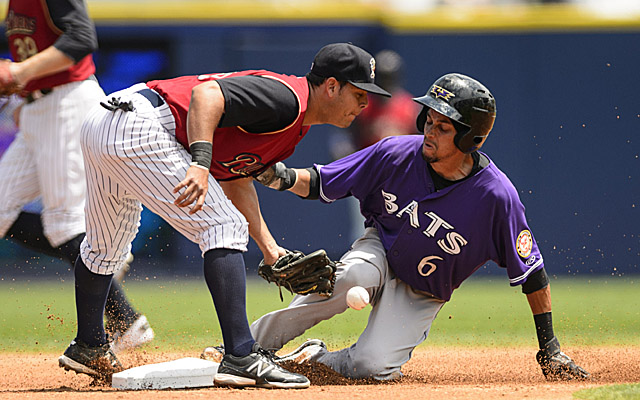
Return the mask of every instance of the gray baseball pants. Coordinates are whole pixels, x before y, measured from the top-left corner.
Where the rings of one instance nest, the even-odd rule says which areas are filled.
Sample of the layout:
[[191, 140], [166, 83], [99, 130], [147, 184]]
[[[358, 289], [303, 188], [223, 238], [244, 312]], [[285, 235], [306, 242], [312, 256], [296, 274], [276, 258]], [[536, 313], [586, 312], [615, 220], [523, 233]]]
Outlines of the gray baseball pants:
[[250, 326], [254, 338], [266, 349], [280, 349], [287, 343], [318, 323], [347, 310], [346, 293], [352, 286], [363, 286], [370, 295], [372, 308], [366, 328], [355, 343], [349, 347], [333, 352], [323, 351], [313, 360], [324, 364], [343, 375], [354, 379], [371, 377], [382, 380], [395, 379], [402, 376], [400, 369], [410, 358], [414, 348], [426, 339], [434, 319], [444, 303], [412, 288], [395, 277], [389, 268], [384, 249], [375, 228], [367, 228], [363, 236], [354, 242], [350, 251], [342, 257], [338, 266], [334, 294], [329, 298], [318, 295], [295, 296], [287, 308], [271, 312], [263, 316]]

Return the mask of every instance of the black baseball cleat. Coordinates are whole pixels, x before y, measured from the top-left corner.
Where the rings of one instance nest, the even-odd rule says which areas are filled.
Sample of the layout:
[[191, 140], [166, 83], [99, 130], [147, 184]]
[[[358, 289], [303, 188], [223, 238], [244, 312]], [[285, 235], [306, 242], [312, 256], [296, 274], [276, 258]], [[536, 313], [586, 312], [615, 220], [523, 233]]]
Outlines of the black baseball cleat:
[[242, 387], [251, 386], [265, 388], [296, 389], [307, 388], [310, 386], [310, 382], [305, 376], [287, 371], [276, 363], [273, 358], [273, 354], [261, 348], [258, 343], [254, 343], [251, 354], [243, 357], [237, 357], [230, 354], [225, 354], [214, 378], [215, 385], [220, 386]]
[[89, 346], [79, 340], [74, 340], [59, 359], [59, 366], [68, 371], [70, 370], [99, 378], [109, 378], [112, 374], [123, 370], [123, 367], [111, 349], [109, 344], [105, 344], [100, 346]]

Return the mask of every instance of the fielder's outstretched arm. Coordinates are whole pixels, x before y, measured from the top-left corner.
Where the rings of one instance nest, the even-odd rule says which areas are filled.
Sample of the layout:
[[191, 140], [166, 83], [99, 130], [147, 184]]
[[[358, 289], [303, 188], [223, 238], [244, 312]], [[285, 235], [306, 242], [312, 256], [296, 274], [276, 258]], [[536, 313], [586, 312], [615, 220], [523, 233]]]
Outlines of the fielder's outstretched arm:
[[282, 162], [279, 162], [274, 165], [255, 178], [260, 183], [268, 187], [281, 191], [288, 190], [305, 199], [317, 199], [319, 190], [319, 175], [317, 171], [313, 166], [305, 169], [289, 168]]
[[264, 260], [267, 265], [272, 265], [278, 258], [286, 253], [286, 250], [279, 246], [271, 234], [264, 220], [260, 210], [258, 198], [253, 182], [253, 178], [243, 178], [230, 181], [222, 181], [220, 184], [227, 197], [231, 200], [234, 205], [245, 217], [249, 224], [249, 232], [252, 237], [263, 254]]

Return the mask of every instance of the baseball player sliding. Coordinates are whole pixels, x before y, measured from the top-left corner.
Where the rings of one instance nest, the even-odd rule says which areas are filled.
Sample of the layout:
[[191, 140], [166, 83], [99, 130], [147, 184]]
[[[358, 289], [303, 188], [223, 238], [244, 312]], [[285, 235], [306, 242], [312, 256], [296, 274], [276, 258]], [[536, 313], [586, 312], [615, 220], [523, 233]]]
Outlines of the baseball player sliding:
[[371, 300], [372, 308], [366, 329], [351, 347], [330, 353], [318, 339], [305, 342], [289, 359], [311, 359], [324, 364], [343, 375], [352, 378], [394, 379], [402, 376], [400, 369], [410, 358], [414, 348], [426, 339], [434, 318], [456, 288], [489, 259], [506, 269], [511, 286], [521, 285], [532, 310], [540, 349], [536, 357], [547, 379], [584, 379], [590, 375], [563, 353], [553, 330], [549, 284], [541, 253], [526, 221], [524, 208], [512, 183], [486, 154], [479, 152], [493, 126], [496, 113], [495, 100], [487, 88], [472, 78], [459, 74], [448, 74], [435, 81], [424, 96], [414, 100], [423, 107], [417, 118], [417, 127], [423, 134], [387, 138], [367, 148], [324, 166], [292, 170], [280, 163], [272, 169], [280, 175], [264, 183], [269, 186], [328, 203], [350, 196], [357, 198], [366, 221], [365, 233], [339, 261], [333, 296], [328, 298], [317, 295], [296, 296], [287, 308], [266, 314], [251, 325], [252, 334], [265, 348], [278, 349], [316, 324], [347, 309], [346, 295], [351, 287], [362, 286]]
[[208, 74], [142, 83], [110, 95], [91, 111], [83, 126], [81, 139], [87, 173], [87, 235], [81, 246], [81, 256], [75, 269], [78, 335], [59, 359], [60, 366], [83, 373], [100, 376], [109, 375], [120, 368], [119, 362], [108, 346], [102, 322], [102, 311], [112, 275], [120, 266], [136, 234], [142, 205], [163, 218], [178, 231], [200, 246], [204, 260], [204, 276], [213, 300], [227, 351], [214, 379], [216, 385], [298, 388], [309, 387], [307, 377], [286, 371], [274, 362], [271, 355], [254, 340], [246, 320], [245, 267], [243, 255], [250, 234], [263, 252], [265, 262], [271, 264], [286, 252], [271, 236], [261, 215], [252, 178], [290, 155], [312, 125], [327, 124], [347, 128], [368, 103], [367, 93], [389, 95], [374, 83], [375, 60], [365, 51], [351, 44], [338, 43], [324, 46], [316, 55], [310, 72], [304, 77], [285, 75], [263, 70]]
[[[7, 60], [0, 61], [0, 95], [20, 94], [25, 100], [15, 113], [19, 132], [0, 162], [0, 235], [41, 253], [64, 259], [72, 265], [78, 257], [80, 244], [84, 237], [85, 223], [84, 209], [86, 192], [85, 174], [80, 144], [80, 126], [89, 109], [103, 97], [104, 93], [93, 74], [95, 70], [92, 54], [97, 48], [97, 39], [94, 25], [87, 15], [86, 4], [81, 0], [10, 0], [5, 24], [9, 47], [15, 63]], [[137, 313], [129, 303], [118, 283], [113, 282], [107, 301], [107, 318], [111, 333], [117, 339], [113, 344], [116, 352], [153, 340], [153, 332], [145, 316]], [[42, 216], [22, 211], [23, 207], [40, 196], [43, 207]], [[127, 253], [118, 261], [124, 264]]]

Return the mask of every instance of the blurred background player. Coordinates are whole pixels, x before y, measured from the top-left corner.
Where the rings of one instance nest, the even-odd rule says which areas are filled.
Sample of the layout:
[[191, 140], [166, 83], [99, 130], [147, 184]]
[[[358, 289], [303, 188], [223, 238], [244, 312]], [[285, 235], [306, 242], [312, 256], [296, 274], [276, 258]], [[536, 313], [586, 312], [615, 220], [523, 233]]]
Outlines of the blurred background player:
[[[404, 81], [404, 60], [398, 53], [390, 49], [385, 49], [375, 54], [376, 66], [376, 82], [384, 89], [391, 93], [392, 97], [374, 96], [369, 96], [369, 105], [354, 122], [348, 130], [332, 130], [329, 147], [332, 158], [336, 160], [369, 146], [388, 136], [404, 135], [416, 133], [415, 120], [420, 110], [419, 106], [412, 100], [413, 95], [403, 87]], [[360, 205], [355, 198], [350, 197], [345, 200], [348, 206], [349, 220], [349, 237], [352, 242], [364, 233], [364, 220], [360, 212]]]
[[[17, 107], [14, 116], [19, 132], [0, 160], [0, 235], [35, 251], [65, 260], [73, 266], [79, 254], [79, 247], [85, 235], [85, 220], [84, 213], [86, 186], [83, 160], [80, 145], [80, 126], [90, 108], [105, 96], [94, 75], [95, 69], [92, 54], [98, 46], [95, 28], [87, 13], [86, 4], [81, 0], [10, 0], [5, 24], [9, 47], [14, 62], [3, 64], [0, 71], [0, 89], [17, 84], [22, 90], [23, 103]], [[106, 307], [107, 324], [113, 337], [112, 346], [116, 352], [153, 340], [154, 334], [145, 316], [137, 313], [128, 301], [117, 281], [111, 286]], [[23, 207], [38, 198], [42, 199], [42, 215], [24, 211]], [[124, 263], [130, 262], [133, 257], [129, 254]]]
[[351, 146], [341, 146], [342, 151], [336, 148], [332, 153], [334, 159], [339, 159], [353, 152], [369, 146], [388, 136], [412, 134], [416, 132], [415, 119], [419, 112], [419, 106], [412, 100], [413, 96], [403, 87], [404, 69], [404, 61], [398, 53], [388, 48], [375, 54], [377, 79], [379, 86], [391, 93], [393, 97], [370, 96], [369, 105], [347, 131], [350, 137]]

